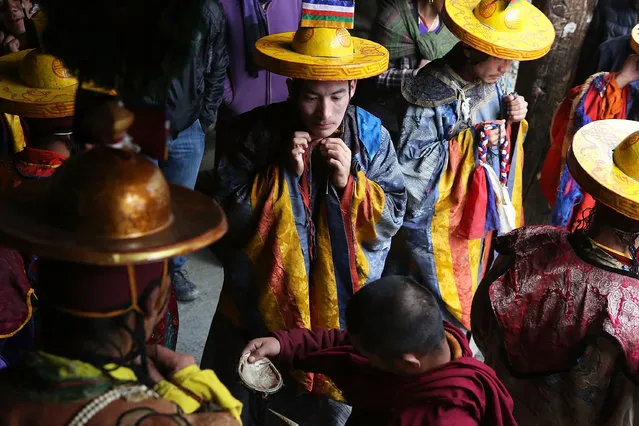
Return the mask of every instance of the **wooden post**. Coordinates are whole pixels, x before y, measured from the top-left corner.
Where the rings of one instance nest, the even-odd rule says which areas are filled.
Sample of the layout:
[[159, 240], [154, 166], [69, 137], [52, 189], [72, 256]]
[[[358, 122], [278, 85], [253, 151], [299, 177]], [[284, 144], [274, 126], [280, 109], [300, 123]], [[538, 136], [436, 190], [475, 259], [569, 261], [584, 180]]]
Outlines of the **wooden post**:
[[[550, 144], [550, 125], [554, 111], [570, 89], [582, 49], [582, 45], [596, 5], [596, 0], [533, 0], [533, 4], [548, 16], [555, 28], [556, 40], [550, 52], [544, 57], [535, 61], [520, 63], [517, 92], [525, 97], [529, 104], [527, 118], [529, 125], [529, 131], [525, 144], [524, 191], [524, 200], [527, 224], [544, 223], [550, 210], [547, 202], [541, 193], [538, 176]], [[594, 50], [598, 46], [586, 47]]]

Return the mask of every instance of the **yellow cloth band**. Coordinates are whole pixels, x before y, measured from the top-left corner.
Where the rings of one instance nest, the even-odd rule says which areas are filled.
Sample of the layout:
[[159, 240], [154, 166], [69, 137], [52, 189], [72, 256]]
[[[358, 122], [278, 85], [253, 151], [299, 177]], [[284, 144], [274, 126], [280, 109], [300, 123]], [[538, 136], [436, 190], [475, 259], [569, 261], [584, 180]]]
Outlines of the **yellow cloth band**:
[[23, 130], [19, 115], [14, 115], [5, 113], [4, 116], [6, 121], [13, 140], [14, 153], [21, 152], [26, 146], [26, 142]]
[[154, 387], [154, 389], [162, 398], [172, 402], [180, 407], [184, 413], [191, 414], [198, 410], [201, 406], [200, 402], [191, 397], [174, 384], [168, 381], [164, 380], [157, 383]]
[[157, 384], [154, 389], [160, 396], [177, 404], [185, 413], [189, 414], [197, 411], [200, 407], [201, 403], [179, 388], [185, 389], [203, 400], [216, 402], [222, 408], [232, 414], [234, 418], [241, 422], [240, 416], [242, 410], [242, 406], [241, 402], [234, 398], [228, 390], [212, 370], [202, 370], [196, 365], [192, 365], [181, 370], [173, 376], [172, 383], [167, 381], [162, 381]]
[[[234, 398], [225, 386], [220, 381], [212, 370], [202, 370], [196, 365], [192, 365], [176, 373], [173, 378], [173, 383], [164, 380], [154, 385], [154, 390], [163, 398], [176, 404], [187, 414], [193, 413], [199, 409], [201, 405], [199, 401], [188, 394], [185, 390], [204, 401], [212, 401], [218, 404], [222, 409], [226, 410], [241, 423], [240, 417], [242, 408], [241, 402]], [[104, 371], [88, 363], [77, 360], [73, 360], [39, 351], [38, 354], [50, 364], [57, 367], [57, 373], [60, 378], [91, 378], [103, 376], [105, 371], [116, 380], [123, 382], [134, 382], [138, 380], [133, 370], [113, 364], [104, 365]]]

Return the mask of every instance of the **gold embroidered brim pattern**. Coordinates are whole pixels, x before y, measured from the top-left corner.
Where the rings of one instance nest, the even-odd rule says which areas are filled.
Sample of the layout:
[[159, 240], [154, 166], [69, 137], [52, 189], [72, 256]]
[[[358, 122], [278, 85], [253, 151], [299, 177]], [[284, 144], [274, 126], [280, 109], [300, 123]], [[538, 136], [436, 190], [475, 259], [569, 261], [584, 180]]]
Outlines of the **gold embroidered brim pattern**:
[[372, 77], [383, 73], [388, 67], [389, 54], [387, 49], [377, 43], [353, 37], [354, 54], [343, 57], [320, 57], [301, 54], [293, 51], [291, 47], [295, 33], [289, 32], [270, 35], [262, 38], [256, 42], [256, 63], [265, 69], [277, 74], [297, 79], [332, 81], [357, 80]]
[[[548, 18], [538, 9], [526, 1], [522, 0], [510, 6], [504, 11], [499, 12], [500, 1], [486, 2], [480, 5], [480, 0], [446, 0], [445, 5], [444, 21], [449, 30], [463, 42], [480, 51], [495, 57], [514, 60], [523, 61], [538, 59], [548, 53], [555, 39], [554, 27]], [[478, 19], [474, 11], [479, 6], [483, 7], [483, 15], [493, 20], [490, 26]], [[519, 28], [514, 31], [509, 22], [499, 22], [490, 15], [492, 12], [497, 16], [502, 15], [504, 20], [513, 19]]]
[[49, 88], [41, 88], [29, 87], [20, 78], [20, 64], [31, 50], [26, 50], [7, 55], [0, 57], [0, 112], [32, 118], [58, 118], [72, 116], [74, 111], [75, 94], [78, 86], [77, 81], [73, 76], [69, 75], [61, 61], [57, 59], [51, 60], [51, 76], [62, 81], [69, 79], [67, 87]]
[[615, 164], [613, 157], [613, 151], [626, 137], [639, 130], [639, 122], [628, 120], [601, 120], [589, 124], [580, 129], [574, 136], [572, 146], [567, 158], [567, 164], [572, 175], [582, 188], [598, 201], [629, 218], [639, 220], [639, 182], [621, 171]]

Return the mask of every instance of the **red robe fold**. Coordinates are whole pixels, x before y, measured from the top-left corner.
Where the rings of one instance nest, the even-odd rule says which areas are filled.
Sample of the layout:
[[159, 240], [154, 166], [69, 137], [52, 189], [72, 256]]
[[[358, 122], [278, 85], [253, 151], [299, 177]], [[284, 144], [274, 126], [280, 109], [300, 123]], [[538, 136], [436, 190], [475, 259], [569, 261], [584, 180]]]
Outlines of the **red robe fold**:
[[281, 349], [278, 362], [287, 368], [296, 368], [328, 375], [342, 391], [348, 403], [353, 406], [353, 412], [347, 424], [351, 426], [364, 425], [370, 426], [473, 425], [509, 426], [517, 424], [513, 417], [513, 402], [504, 385], [499, 381], [491, 368], [473, 358], [465, 336], [455, 326], [445, 323], [446, 334], [453, 353], [459, 352], [457, 358], [435, 369], [420, 375], [408, 376], [399, 376], [373, 368], [367, 359], [355, 353], [350, 343], [347, 332], [336, 330], [323, 330], [311, 331], [302, 329], [274, 332], [275, 337], [280, 341]]

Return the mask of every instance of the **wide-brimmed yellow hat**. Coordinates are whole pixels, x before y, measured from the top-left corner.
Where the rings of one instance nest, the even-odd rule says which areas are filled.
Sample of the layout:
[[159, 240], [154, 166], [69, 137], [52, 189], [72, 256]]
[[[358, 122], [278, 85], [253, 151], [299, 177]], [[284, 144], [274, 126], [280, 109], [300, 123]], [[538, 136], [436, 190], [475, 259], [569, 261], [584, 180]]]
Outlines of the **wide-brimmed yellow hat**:
[[[59, 118], [73, 116], [75, 107], [75, 97], [78, 86], [78, 79], [70, 73], [61, 60], [38, 49], [29, 49], [14, 53], [0, 56], [0, 112], [28, 118]], [[87, 90], [115, 94], [112, 90], [100, 88], [89, 82], [84, 82], [82, 87]]]
[[301, 27], [295, 32], [282, 33], [265, 36], [256, 42], [255, 62], [263, 68], [280, 75], [298, 79], [336, 81], [363, 79], [381, 74], [388, 68], [389, 53], [387, 49], [380, 44], [351, 36], [347, 28], [352, 28], [352, 17], [354, 13], [354, 2], [327, 0], [308, 0], [303, 2]]
[[571, 149], [568, 154], [567, 163], [570, 171], [575, 179], [595, 200], [632, 219], [639, 220], [639, 122], [630, 120], [616, 120], [612, 119], [593, 122], [581, 128], [574, 136]]
[[548, 53], [554, 41], [555, 35], [554, 27], [548, 18], [536, 7], [524, 0], [446, 0], [445, 7], [444, 21], [449, 30], [462, 41], [475, 49], [495, 57], [522, 61], [538, 59]]
[[0, 57], [0, 112], [8, 113], [30, 118], [56, 118], [72, 116], [74, 111], [75, 94], [78, 86], [78, 80], [72, 76], [61, 61], [53, 56], [45, 54], [38, 50], [32, 49], [6, 55]]

